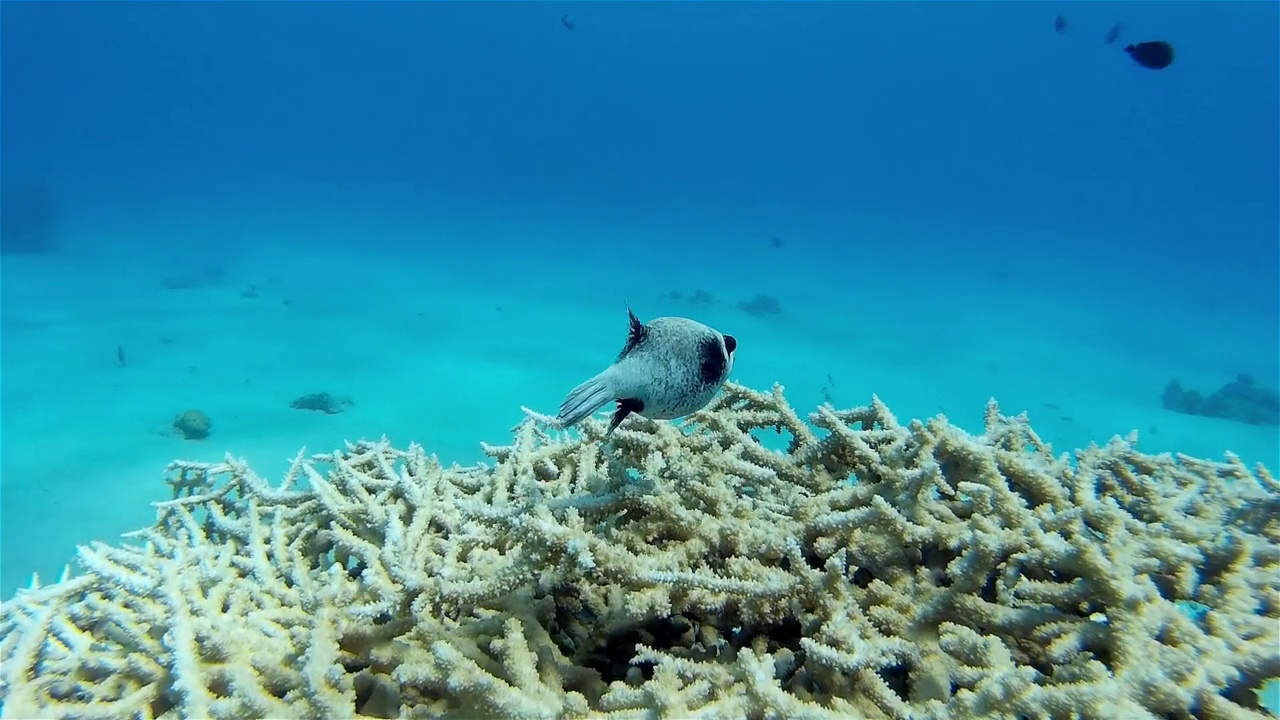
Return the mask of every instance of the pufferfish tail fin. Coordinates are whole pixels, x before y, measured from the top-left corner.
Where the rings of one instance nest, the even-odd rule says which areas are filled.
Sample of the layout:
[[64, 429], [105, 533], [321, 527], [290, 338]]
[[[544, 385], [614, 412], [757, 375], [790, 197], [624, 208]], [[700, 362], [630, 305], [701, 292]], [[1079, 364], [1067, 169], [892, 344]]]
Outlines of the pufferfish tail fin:
[[573, 389], [567, 396], [560, 408], [557, 418], [558, 424], [563, 428], [571, 427], [599, 410], [616, 397], [613, 387], [611, 368], [602, 372]]

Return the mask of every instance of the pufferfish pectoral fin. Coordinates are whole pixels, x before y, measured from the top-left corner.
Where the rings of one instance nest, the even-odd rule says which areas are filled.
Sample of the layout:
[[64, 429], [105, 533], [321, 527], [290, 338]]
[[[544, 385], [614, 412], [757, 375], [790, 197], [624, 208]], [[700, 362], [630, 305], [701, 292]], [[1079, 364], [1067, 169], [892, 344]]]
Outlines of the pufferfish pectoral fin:
[[636, 398], [620, 398], [616, 401], [617, 408], [611, 419], [610, 423], [606, 432], [606, 436], [613, 432], [629, 414], [642, 412], [644, 409], [644, 403]]

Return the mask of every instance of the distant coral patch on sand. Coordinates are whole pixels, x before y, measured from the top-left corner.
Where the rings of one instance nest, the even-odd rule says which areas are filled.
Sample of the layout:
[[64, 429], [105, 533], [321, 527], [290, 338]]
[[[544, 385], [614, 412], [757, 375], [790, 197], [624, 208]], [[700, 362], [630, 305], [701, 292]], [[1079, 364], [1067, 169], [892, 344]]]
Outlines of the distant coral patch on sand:
[[1273, 426], [1280, 425], [1280, 393], [1277, 389], [1259, 386], [1250, 375], [1240, 374], [1233, 380], [1206, 396], [1195, 390], [1186, 389], [1176, 380], [1171, 380], [1162, 394], [1162, 404], [1165, 409], [1187, 414], [1235, 421], [1254, 425]]

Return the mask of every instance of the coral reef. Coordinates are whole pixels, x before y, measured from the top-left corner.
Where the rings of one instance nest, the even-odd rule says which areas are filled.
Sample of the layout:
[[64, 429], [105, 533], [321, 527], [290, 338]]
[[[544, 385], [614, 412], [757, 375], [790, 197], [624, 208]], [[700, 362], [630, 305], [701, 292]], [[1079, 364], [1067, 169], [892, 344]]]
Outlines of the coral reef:
[[1269, 426], [1280, 425], [1280, 390], [1258, 386], [1252, 377], [1246, 374], [1240, 374], [1232, 381], [1227, 383], [1206, 397], [1197, 391], [1184, 389], [1177, 379], [1171, 380], [1162, 393], [1162, 406], [1166, 409], [1186, 414], [1230, 420], [1254, 425]]
[[[444, 467], [418, 445], [396, 450], [384, 439], [309, 458], [300, 453], [281, 484], [273, 487], [240, 461], [171, 464], [172, 500], [158, 504], [157, 523], [122, 545], [92, 544], [77, 552], [82, 574], [18, 592], [0, 617], [0, 689], [6, 717], [426, 717], [1063, 718], [1260, 718], [1257, 691], [1280, 671], [1275, 642], [1280, 609], [1280, 484], [1262, 467], [1139, 453], [1130, 437], [1056, 457], [1021, 416], [1010, 418], [988, 405], [983, 435], [971, 437], [942, 418], [900, 424], [881, 402], [843, 412], [824, 405], [802, 420], [782, 396], [730, 384], [716, 401], [681, 425], [636, 418], [605, 441], [603, 421], [589, 420], [575, 437], [549, 429], [531, 412], [507, 447], [484, 446], [491, 464]], [[1208, 608], [1197, 620], [1179, 609], [1180, 602]]]

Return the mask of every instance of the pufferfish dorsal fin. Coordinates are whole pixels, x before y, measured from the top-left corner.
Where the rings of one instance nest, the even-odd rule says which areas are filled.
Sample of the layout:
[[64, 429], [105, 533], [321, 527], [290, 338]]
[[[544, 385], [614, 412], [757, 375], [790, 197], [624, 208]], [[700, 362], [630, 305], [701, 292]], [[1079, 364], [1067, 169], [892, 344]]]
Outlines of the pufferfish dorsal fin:
[[624, 357], [647, 338], [648, 333], [648, 329], [638, 318], [628, 305], [627, 311], [629, 318], [629, 331], [627, 340], [625, 346], [619, 354], [618, 360]]

